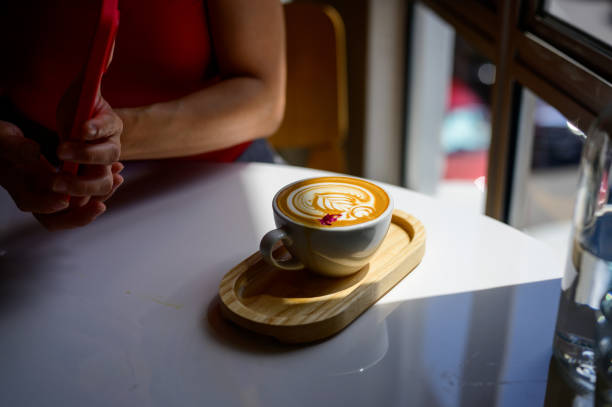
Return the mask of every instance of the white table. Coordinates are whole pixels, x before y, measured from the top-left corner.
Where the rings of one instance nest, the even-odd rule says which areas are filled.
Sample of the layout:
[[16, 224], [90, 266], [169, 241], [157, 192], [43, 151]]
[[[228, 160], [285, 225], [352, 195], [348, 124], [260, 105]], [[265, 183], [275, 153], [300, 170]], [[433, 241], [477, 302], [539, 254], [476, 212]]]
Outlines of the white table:
[[0, 406], [402, 406], [541, 406], [544, 398], [563, 260], [541, 243], [491, 218], [462, 212], [450, 205], [398, 187], [387, 186], [399, 208], [420, 218], [427, 230], [427, 249], [422, 263], [390, 292], [336, 337], [310, 346], [289, 346], [246, 332], [224, 321], [219, 315], [216, 293], [223, 274], [257, 249], [261, 236], [273, 226], [271, 197], [283, 184], [323, 173], [299, 168], [258, 164], [217, 165], [187, 162], [127, 165], [126, 182], [109, 203], [109, 211], [88, 227], [59, 233], [46, 233], [28, 214], [19, 213], [3, 190], [0, 194]]

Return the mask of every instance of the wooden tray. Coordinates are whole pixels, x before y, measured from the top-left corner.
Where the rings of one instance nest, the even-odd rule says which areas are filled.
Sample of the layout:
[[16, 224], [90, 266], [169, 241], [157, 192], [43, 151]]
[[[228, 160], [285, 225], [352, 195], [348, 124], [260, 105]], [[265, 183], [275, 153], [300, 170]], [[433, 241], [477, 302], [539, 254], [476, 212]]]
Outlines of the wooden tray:
[[[219, 292], [222, 314], [228, 319], [245, 328], [258, 333], [275, 337], [283, 342], [294, 343], [310, 342], [328, 337], [340, 331], [391, 289], [419, 264], [425, 252], [425, 229], [418, 219], [399, 210], [394, 210], [388, 234], [369, 264], [355, 274], [339, 279], [320, 276], [310, 272], [281, 270], [267, 264], [258, 251], [228, 272], [221, 281]], [[288, 255], [285, 249], [281, 247], [274, 257]]]

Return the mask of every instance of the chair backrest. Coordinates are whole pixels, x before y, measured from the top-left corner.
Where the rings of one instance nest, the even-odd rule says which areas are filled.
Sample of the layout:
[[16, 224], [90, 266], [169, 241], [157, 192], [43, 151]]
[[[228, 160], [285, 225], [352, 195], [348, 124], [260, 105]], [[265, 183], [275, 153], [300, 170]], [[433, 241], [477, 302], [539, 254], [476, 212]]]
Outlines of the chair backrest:
[[273, 146], [282, 152], [283, 149], [307, 149], [306, 165], [310, 167], [346, 173], [346, 162], [343, 146], [348, 127], [346, 52], [344, 25], [338, 12], [330, 6], [313, 3], [297, 3], [284, 4], [287, 46], [287, 78], [286, 109], [283, 121], [279, 129], [269, 140]]

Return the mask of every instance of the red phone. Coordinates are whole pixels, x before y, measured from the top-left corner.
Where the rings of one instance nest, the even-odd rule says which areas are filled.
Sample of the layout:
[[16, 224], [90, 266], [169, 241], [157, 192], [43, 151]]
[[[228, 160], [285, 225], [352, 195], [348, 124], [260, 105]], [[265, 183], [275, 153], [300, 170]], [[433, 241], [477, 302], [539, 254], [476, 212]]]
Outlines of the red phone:
[[[102, 77], [108, 66], [119, 22], [118, 0], [100, 0], [100, 9], [98, 21], [96, 29], [90, 45], [84, 73], [80, 86], [78, 99], [69, 134], [69, 139], [78, 140], [81, 135], [83, 124], [93, 115], [96, 99], [101, 83]], [[64, 162], [62, 166], [63, 171], [76, 174], [78, 170], [78, 164], [71, 162]]]

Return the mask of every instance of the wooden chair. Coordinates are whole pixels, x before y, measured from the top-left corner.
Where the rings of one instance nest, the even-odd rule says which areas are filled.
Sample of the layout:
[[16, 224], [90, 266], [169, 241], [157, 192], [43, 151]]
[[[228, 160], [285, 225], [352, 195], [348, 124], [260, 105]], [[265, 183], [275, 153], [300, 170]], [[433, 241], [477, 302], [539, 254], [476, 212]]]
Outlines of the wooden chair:
[[346, 160], [343, 146], [348, 127], [346, 52], [344, 26], [341, 18], [337, 11], [329, 6], [313, 3], [297, 3], [284, 4], [287, 46], [287, 71], [286, 109], [283, 121], [279, 129], [268, 141], [284, 156], [296, 150], [300, 150], [305, 153], [302, 164], [308, 167], [346, 173]]

